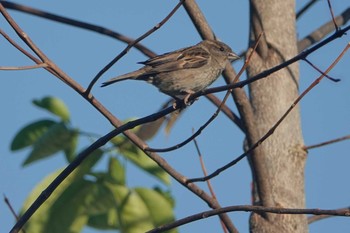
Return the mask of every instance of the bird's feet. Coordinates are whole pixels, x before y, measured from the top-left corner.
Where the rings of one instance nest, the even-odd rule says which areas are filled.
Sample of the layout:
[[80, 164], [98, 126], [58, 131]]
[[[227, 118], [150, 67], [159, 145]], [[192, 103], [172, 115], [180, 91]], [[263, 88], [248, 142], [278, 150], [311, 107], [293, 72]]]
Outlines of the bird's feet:
[[188, 106], [192, 105], [194, 101], [198, 99], [199, 98], [197, 98], [190, 100], [191, 94], [192, 96], [195, 92], [191, 90], [187, 90], [183, 92], [186, 94], [184, 98], [183, 99], [175, 98], [176, 100], [173, 104], [173, 108], [175, 109], [179, 108], [177, 109], [182, 109], [187, 107]]

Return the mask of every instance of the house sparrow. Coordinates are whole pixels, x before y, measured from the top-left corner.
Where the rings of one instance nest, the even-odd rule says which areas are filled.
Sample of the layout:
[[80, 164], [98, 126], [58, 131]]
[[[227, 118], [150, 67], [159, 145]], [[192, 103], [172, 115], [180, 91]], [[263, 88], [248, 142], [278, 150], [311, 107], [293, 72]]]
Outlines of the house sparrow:
[[239, 59], [239, 56], [234, 53], [230, 47], [223, 43], [215, 40], [204, 40], [196, 45], [160, 55], [139, 64], [145, 65], [141, 69], [113, 78], [108, 81], [103, 83], [102, 87], [109, 85], [113, 83], [128, 79], [143, 80], [148, 82], [154, 85], [162, 92], [178, 100], [183, 100], [186, 105], [191, 94], [203, 90], [210, 85], [217, 79], [224, 69], [226, 64], [234, 60]]

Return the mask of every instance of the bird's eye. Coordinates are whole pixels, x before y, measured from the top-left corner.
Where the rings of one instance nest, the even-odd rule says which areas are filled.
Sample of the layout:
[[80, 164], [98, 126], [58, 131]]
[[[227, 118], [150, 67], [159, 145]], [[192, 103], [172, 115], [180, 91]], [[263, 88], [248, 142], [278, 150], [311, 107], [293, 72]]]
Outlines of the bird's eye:
[[224, 51], [225, 51], [224, 47], [220, 47], [220, 49], [219, 50], [223, 52]]

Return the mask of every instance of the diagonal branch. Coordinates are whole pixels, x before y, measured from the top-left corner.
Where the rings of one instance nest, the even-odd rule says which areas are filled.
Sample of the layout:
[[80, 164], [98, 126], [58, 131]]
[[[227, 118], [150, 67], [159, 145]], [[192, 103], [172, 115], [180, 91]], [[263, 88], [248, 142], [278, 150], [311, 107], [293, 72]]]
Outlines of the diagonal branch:
[[[200, 163], [204, 176], [208, 175], [207, 174], [207, 170], [203, 159], [202, 153], [200, 151], [198, 143], [196, 139], [193, 140], [199, 159]], [[215, 200], [217, 200], [217, 198], [214, 190], [210, 180], [208, 180], [207, 183], [208, 188], [210, 192], [210, 193]], [[221, 225], [223, 229], [224, 233], [227, 233], [227, 230], [223, 222], [220, 220]]]
[[246, 80], [245, 80], [232, 84], [207, 89], [203, 91], [193, 94], [189, 100], [193, 100], [191, 98], [196, 98], [202, 95], [224, 91], [229, 89], [238, 88], [238, 89], [258, 80], [265, 78], [273, 73], [278, 71], [300, 60], [302, 60], [312, 53], [324, 46], [336, 39], [342, 37], [346, 32], [350, 30], [350, 25], [342, 29], [340, 29], [333, 34], [317, 44], [312, 47], [308, 49], [303, 51], [296, 56], [280, 64], [254, 76]]
[[302, 15], [311, 7], [319, 0], [310, 0], [308, 3], [297, 12], [296, 17], [297, 19]]
[[[127, 127], [132, 127], [133, 123], [128, 123], [123, 125], [121, 121], [112, 115], [94, 96], [85, 94], [85, 90], [76, 82], [67, 75], [38, 49], [28, 36], [20, 36], [23, 41], [41, 58], [50, 66], [46, 69], [58, 77], [83, 97], [97, 110], [114, 125], [117, 129], [107, 134], [98, 140], [77, 156], [77, 157], [55, 180], [35, 201], [12, 228], [11, 233], [15, 233], [19, 231], [28, 220], [45, 201], [65, 178], [94, 150], [100, 147], [116, 134], [122, 132], [131, 142], [144, 151], [143, 148], [147, 147], [146, 143], [129, 130], [128, 132]], [[176, 180], [181, 184], [203, 200], [212, 208], [220, 208], [220, 205], [216, 201], [197, 186], [193, 184], [186, 184], [186, 178], [175, 170], [162, 158], [158, 154], [145, 152], [146, 154]], [[16, 32], [18, 35], [26, 35], [23, 31], [13, 20], [0, 3], [0, 11]], [[226, 214], [220, 215], [220, 216], [220, 217], [230, 232], [236, 232], [236, 231]], [[170, 107], [160, 112], [166, 114], [177, 109]], [[137, 124], [141, 124], [146, 119], [139, 119]], [[157, 115], [152, 114], [149, 119]], [[159, 118], [153, 118], [154, 120]]]
[[121, 52], [98, 73], [93, 79], [89, 85], [85, 93], [85, 95], [89, 95], [93, 86], [98, 80], [101, 76], [127, 53], [133, 46], [153, 33], [164, 25], [175, 13], [185, 1], [186, 0], [181, 0], [172, 10], [164, 19], [142, 35], [133, 41], [129, 42], [126, 48]]
[[[88, 23], [51, 13], [26, 6], [19, 4], [2, 0], [1, 2], [5, 8], [19, 11], [25, 13], [40, 17], [46, 19], [76, 27], [96, 32], [119, 40], [128, 44], [135, 40], [119, 33], [104, 27], [99, 26], [94, 24]], [[155, 53], [143, 45], [138, 43], [133, 46], [147, 56], [152, 57], [156, 55]]]
[[[320, 27], [308, 35], [304, 38], [298, 41], [298, 48], [299, 52], [300, 52], [307, 48], [323, 39], [326, 35], [334, 31], [334, 24], [333, 20], [331, 20]], [[345, 11], [338, 16], [334, 18], [334, 20], [337, 25], [344, 25], [349, 21], [350, 17], [350, 8], [347, 8]]]

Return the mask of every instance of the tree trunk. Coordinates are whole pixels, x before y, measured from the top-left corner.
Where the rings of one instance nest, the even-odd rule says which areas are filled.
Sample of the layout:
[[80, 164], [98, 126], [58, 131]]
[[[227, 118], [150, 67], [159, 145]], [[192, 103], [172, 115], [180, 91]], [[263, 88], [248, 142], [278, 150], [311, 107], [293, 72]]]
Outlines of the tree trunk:
[[[304, 177], [304, 169], [306, 153], [302, 148], [304, 144], [302, 136], [299, 107], [297, 106], [271, 136], [259, 146], [257, 150], [251, 155], [250, 160], [254, 182], [253, 199], [256, 204], [267, 206], [293, 208], [305, 208]], [[253, 56], [248, 69], [248, 77], [253, 76], [281, 63], [297, 54], [295, 2], [291, 0], [250, 0], [250, 15], [251, 24], [250, 37], [252, 45], [260, 33], [264, 33], [256, 52]], [[265, 134], [280, 118], [298, 96], [299, 69], [298, 64], [294, 64], [262, 80], [252, 83], [249, 88], [250, 92], [250, 100], [253, 110], [255, 125], [254, 134], [248, 134], [247, 138], [250, 145]], [[305, 215], [251, 214], [250, 225], [251, 232], [285, 232], [308, 232], [307, 220]]]

